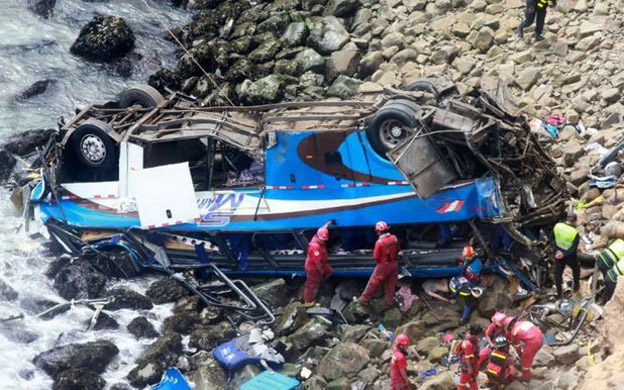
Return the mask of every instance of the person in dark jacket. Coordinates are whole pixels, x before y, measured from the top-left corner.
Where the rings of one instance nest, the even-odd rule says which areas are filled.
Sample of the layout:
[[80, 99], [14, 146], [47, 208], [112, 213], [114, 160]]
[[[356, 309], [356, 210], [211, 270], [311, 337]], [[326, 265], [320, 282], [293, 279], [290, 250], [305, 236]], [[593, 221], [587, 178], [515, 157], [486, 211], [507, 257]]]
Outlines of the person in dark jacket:
[[580, 264], [577, 253], [580, 236], [575, 226], [576, 220], [576, 214], [570, 213], [566, 219], [566, 222], [560, 222], [556, 224], [550, 237], [550, 243], [554, 251], [555, 265], [555, 281], [558, 299], [563, 299], [563, 288], [562, 290], [563, 277], [562, 277], [565, 266], [569, 266], [573, 271], [574, 291], [577, 292], [580, 287]]
[[518, 26], [517, 31], [518, 35], [522, 38], [524, 35], [524, 29], [532, 25], [534, 21], [536, 22], [535, 35], [536, 42], [544, 39], [542, 34], [547, 11], [548, 7], [552, 6], [556, 7], [556, 0], [526, 0], [525, 18], [522, 23]]

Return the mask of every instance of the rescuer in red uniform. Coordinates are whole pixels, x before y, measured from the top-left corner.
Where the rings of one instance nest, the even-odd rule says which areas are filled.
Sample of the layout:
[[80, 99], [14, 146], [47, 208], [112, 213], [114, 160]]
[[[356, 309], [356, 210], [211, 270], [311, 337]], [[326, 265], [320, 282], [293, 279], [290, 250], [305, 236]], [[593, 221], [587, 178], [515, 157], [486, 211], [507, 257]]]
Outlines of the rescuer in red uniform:
[[385, 286], [385, 302], [390, 307], [394, 306], [394, 302], [395, 288], [398, 277], [398, 259], [399, 245], [397, 237], [389, 233], [389, 227], [385, 221], [378, 221], [375, 226], [375, 231], [379, 237], [375, 244], [374, 255], [377, 264], [369, 280], [365, 290], [359, 298], [359, 301], [364, 304], [368, 304], [372, 298], [373, 294], [383, 285]]
[[536, 325], [529, 321], [518, 321], [514, 318], [507, 318], [507, 337], [513, 344], [521, 360], [522, 378], [523, 381], [529, 381], [531, 378], [531, 366], [536, 355], [543, 345], [543, 335], [541, 331]]
[[333, 268], [329, 265], [326, 244], [329, 238], [329, 231], [328, 227], [332, 224], [335, 224], [335, 220], [331, 220], [322, 227], [317, 230], [317, 232], [310, 242], [305, 263], [306, 279], [304, 291], [304, 303], [307, 305], [312, 305], [316, 297], [321, 282], [329, 278], [333, 272]]
[[460, 357], [460, 375], [459, 382], [457, 386], [457, 390], [478, 390], [477, 379], [479, 371], [479, 345], [478, 338], [483, 332], [480, 326], [472, 325], [466, 333], [463, 340], [455, 346], [454, 354]]
[[479, 360], [479, 367], [488, 360], [491, 350], [494, 346], [494, 342], [497, 337], [506, 335], [506, 323], [510, 322], [510, 317], [503, 313], [497, 311], [491, 318], [491, 323], [488, 327], [485, 332], [485, 336], [488, 344], [488, 346], [480, 351]]
[[392, 348], [393, 356], [390, 365], [390, 373], [391, 385], [390, 390], [407, 390], [412, 388], [411, 382], [409, 380], [407, 374], [407, 369], [406, 350], [410, 343], [409, 337], [403, 333], [396, 336], [396, 345]]

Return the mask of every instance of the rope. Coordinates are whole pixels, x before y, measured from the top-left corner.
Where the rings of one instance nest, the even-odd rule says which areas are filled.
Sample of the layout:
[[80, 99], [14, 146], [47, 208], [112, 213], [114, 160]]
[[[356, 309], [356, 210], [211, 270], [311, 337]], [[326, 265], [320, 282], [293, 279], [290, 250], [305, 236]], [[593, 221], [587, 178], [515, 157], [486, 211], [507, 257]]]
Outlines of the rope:
[[[233, 106], [235, 105], [229, 98], [226, 94], [224, 94], [222, 89], [196, 59], [193, 55], [184, 45], [171, 30], [168, 28], [156, 18], [157, 23], [167, 32], [191, 59], [195, 65], [199, 67], [202, 72], [207, 78], [215, 87], [219, 92], [220, 95], [227, 100], [228, 103]], [[158, 17], [157, 13], [153, 10], [146, 0], [142, 0], [144, 4], [148, 10], [152, 15]]]

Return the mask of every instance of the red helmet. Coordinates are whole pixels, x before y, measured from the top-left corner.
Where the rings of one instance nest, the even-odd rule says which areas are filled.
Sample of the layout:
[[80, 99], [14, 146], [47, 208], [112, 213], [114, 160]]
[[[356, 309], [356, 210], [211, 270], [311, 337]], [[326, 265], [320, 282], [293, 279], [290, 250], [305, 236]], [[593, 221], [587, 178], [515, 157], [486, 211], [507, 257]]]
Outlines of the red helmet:
[[389, 228], [388, 224], [384, 221], [378, 221], [375, 226], [375, 232], [377, 233], [381, 233], [386, 231], [390, 229]]
[[396, 344], [399, 345], [406, 346], [410, 345], [410, 341], [409, 337], [405, 334], [400, 334], [396, 336]]
[[492, 323], [493, 323], [498, 326], [500, 326], [504, 325], [505, 321], [508, 317], [507, 315], [502, 312], [497, 311], [491, 318]]
[[467, 245], [463, 248], [462, 253], [462, 257], [465, 259], [471, 259], [475, 257], [476, 255], [476, 253], [474, 247], [471, 245]]
[[318, 229], [316, 234], [319, 240], [326, 241], [329, 239], [329, 231], [327, 228], [323, 227], [322, 227]]

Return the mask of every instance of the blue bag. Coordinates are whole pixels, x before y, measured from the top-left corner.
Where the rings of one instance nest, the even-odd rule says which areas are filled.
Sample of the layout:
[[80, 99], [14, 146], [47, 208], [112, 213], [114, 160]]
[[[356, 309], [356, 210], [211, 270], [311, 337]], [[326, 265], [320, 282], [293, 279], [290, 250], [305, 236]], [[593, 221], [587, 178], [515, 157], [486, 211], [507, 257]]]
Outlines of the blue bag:
[[178, 369], [174, 367], [170, 367], [163, 375], [160, 383], [156, 385], [151, 387], [152, 390], [191, 390], [190, 386], [185, 378]]

